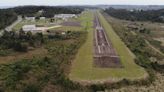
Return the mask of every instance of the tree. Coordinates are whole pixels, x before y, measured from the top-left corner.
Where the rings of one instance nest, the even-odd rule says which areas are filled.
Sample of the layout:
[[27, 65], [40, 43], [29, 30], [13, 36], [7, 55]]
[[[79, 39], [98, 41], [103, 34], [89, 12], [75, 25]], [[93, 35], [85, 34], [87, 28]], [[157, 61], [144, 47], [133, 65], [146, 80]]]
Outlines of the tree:
[[29, 30], [26, 34], [28, 40], [31, 40], [32, 38], [32, 32], [30, 31]]
[[15, 44], [14, 48], [16, 51], [27, 52], [28, 50], [28, 43], [24, 42], [17, 41]]
[[26, 39], [26, 35], [24, 31], [22, 30], [20, 30], [19, 33], [19, 38], [22, 39]]
[[2, 29], [13, 23], [17, 18], [17, 14], [11, 9], [0, 9], [0, 29]]

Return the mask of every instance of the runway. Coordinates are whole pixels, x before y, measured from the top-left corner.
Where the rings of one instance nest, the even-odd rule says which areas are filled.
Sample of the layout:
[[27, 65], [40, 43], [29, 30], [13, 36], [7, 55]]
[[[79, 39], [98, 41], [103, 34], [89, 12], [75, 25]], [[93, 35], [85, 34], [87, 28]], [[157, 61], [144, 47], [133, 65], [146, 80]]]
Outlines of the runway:
[[121, 66], [120, 59], [112, 45], [112, 44], [104, 29], [101, 24], [97, 15], [95, 13], [94, 26], [95, 29], [94, 34], [94, 66], [97, 67], [105, 68], [109, 67], [113, 68], [112, 67], [114, 68], [119, 67]]

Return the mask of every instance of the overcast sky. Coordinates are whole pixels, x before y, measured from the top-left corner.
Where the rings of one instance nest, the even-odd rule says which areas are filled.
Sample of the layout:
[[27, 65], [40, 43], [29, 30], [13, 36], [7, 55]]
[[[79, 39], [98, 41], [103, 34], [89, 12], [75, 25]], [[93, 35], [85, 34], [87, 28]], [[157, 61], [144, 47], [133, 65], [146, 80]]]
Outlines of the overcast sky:
[[104, 4], [108, 4], [112, 5], [110, 4], [119, 5], [164, 5], [164, 0], [0, 0], [0, 6], [10, 6], [25, 5], [89, 5]]

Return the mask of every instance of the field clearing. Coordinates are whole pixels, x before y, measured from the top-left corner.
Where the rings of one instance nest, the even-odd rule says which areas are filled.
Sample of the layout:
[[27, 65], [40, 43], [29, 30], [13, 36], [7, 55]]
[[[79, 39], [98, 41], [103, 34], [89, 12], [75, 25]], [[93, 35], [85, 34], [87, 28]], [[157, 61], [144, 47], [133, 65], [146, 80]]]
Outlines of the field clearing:
[[124, 67], [125, 68], [99, 68], [93, 67], [93, 30], [94, 30], [92, 26], [93, 25], [92, 20], [93, 22], [93, 13], [89, 12], [84, 16], [84, 18], [88, 18], [90, 26], [88, 26], [88, 37], [85, 44], [80, 48], [74, 61], [72, 65], [72, 67], [70, 75], [69, 74], [70, 79], [75, 80], [73, 81], [90, 82], [88, 83], [92, 82], [94, 83], [107, 81], [107, 80], [111, 82], [113, 81], [115, 82], [120, 80], [124, 78], [131, 79], [138, 79], [143, 78], [147, 76], [147, 74], [144, 69], [134, 63], [134, 59], [132, 55], [129, 51], [125, 45], [121, 40], [116, 34], [108, 23], [101, 14], [99, 14], [100, 18], [100, 20], [102, 23], [104, 27], [107, 31], [108, 37], [109, 35], [111, 40], [113, 44], [113, 45], [121, 58], [121, 61]]
[[12, 63], [17, 60], [26, 59], [27, 57], [27, 59], [35, 57], [40, 57], [47, 54], [47, 50], [42, 47], [40, 48], [38, 48], [34, 50], [28, 51], [27, 53], [25, 52], [26, 53], [21, 52], [23, 53], [19, 52], [13, 53], [13, 55], [5, 56], [0, 56], [0, 64], [7, 64]]

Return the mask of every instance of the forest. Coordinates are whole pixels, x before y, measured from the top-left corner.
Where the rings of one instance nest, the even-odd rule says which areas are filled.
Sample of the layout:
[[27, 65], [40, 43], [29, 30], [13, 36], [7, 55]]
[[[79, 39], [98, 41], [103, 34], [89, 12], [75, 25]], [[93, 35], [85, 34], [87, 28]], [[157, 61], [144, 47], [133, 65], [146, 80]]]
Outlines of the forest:
[[13, 10], [9, 9], [0, 9], [0, 29], [2, 29], [6, 27], [6, 26], [11, 24], [12, 23], [17, 19], [17, 15]]
[[77, 7], [70, 7], [64, 6], [66, 7], [58, 6], [24, 6], [20, 7], [16, 7], [12, 9], [17, 13], [17, 14], [27, 16], [35, 16], [38, 11], [41, 10], [44, 12], [39, 16], [50, 17], [48, 18], [53, 17], [54, 17], [54, 14], [58, 14], [62, 13], [67, 14], [78, 14], [82, 12], [83, 10], [83, 8]]
[[135, 21], [147, 21], [158, 22], [162, 22], [163, 24], [164, 20], [164, 15], [163, 17], [164, 13], [164, 9], [156, 10], [144, 10], [146, 11], [142, 10], [133, 10], [119, 9], [109, 8], [104, 11], [110, 15], [110, 16], [115, 17], [121, 19]]
[[43, 34], [41, 33], [34, 34], [34, 35], [30, 32], [25, 33], [24, 31], [19, 31], [21, 32], [17, 33], [13, 31], [7, 32], [9, 31], [4, 31], [3, 35], [0, 38], [0, 55], [5, 55], [5, 51], [9, 50], [7, 49], [12, 49], [16, 51], [22, 52], [26, 52], [28, 51], [28, 47], [34, 47], [34, 48], [42, 45], [44, 42]]

